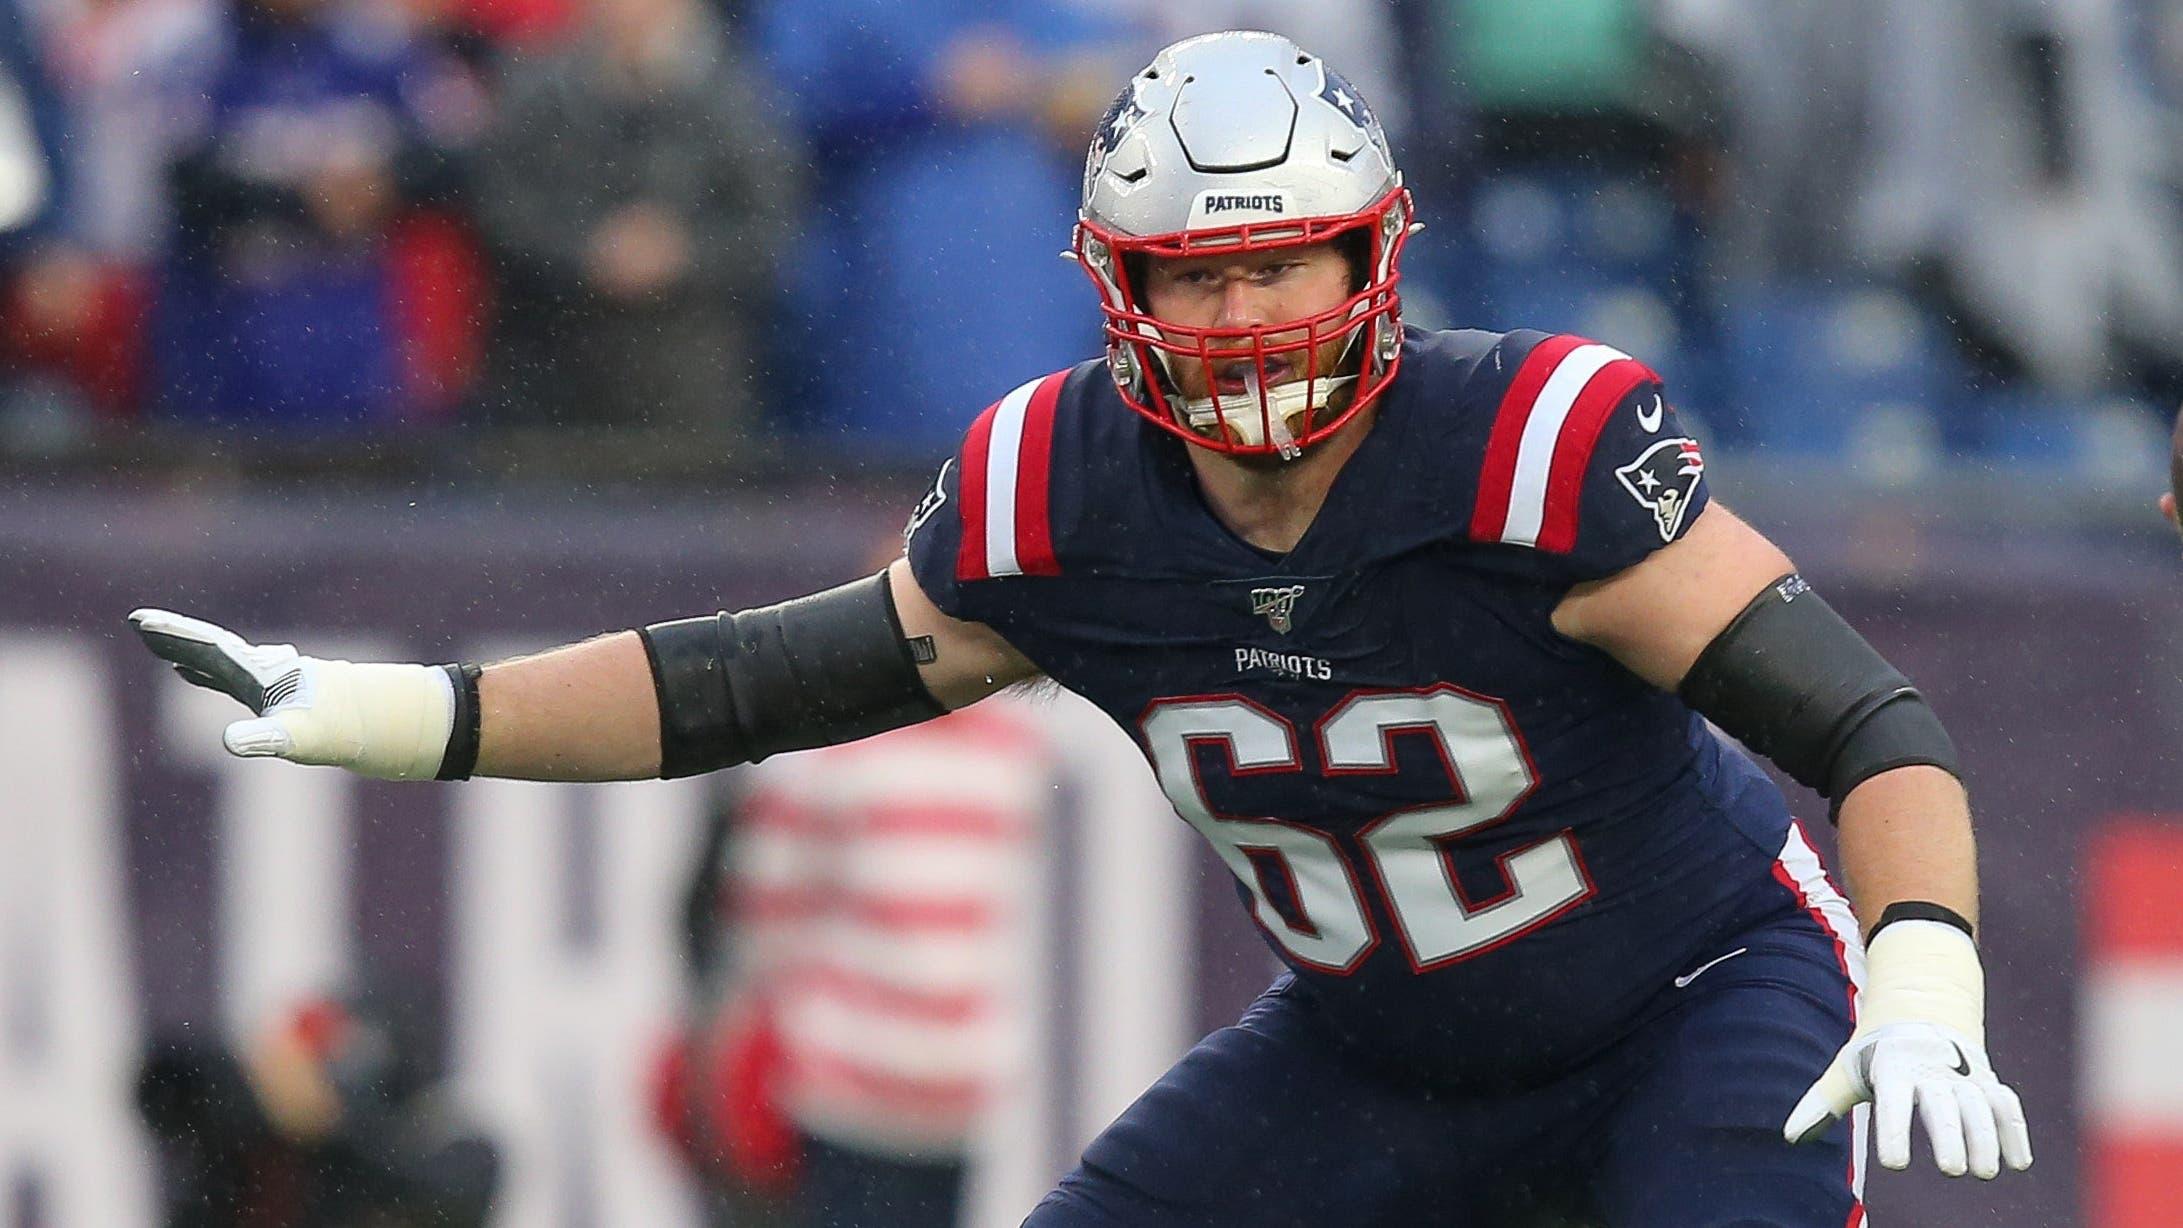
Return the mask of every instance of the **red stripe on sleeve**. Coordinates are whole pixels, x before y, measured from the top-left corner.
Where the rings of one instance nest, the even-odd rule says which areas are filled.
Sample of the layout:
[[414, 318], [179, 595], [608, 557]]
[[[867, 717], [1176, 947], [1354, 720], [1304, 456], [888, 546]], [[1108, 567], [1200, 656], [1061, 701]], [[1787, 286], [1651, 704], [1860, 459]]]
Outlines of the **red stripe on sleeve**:
[[1505, 526], [1522, 436], [1535, 400], [1554, 370], [1569, 353], [1587, 342], [1581, 337], [1563, 334], [1541, 341], [1530, 350], [1503, 395], [1488, 442], [1469, 534], [1474, 541], [1499, 542]]
[[999, 406], [995, 403], [984, 411], [971, 426], [964, 443], [962, 465], [959, 481], [961, 529], [956, 575], [959, 581], [988, 579], [986, 534], [987, 516], [987, 467], [993, 421]]
[[1658, 377], [1645, 365], [1631, 358], [1609, 363], [1587, 383], [1562, 426], [1551, 461], [1542, 525], [1535, 547], [1544, 552], [1569, 553], [1577, 542], [1585, 476], [1599, 439], [1609, 418], [1633, 389], [1647, 382], [1658, 383]]
[[1016, 491], [1016, 558], [1023, 573], [1029, 575], [1060, 575], [1052, 538], [1050, 510], [1050, 481], [1052, 442], [1056, 407], [1067, 371], [1047, 376], [1035, 391], [1026, 409], [1019, 452]]

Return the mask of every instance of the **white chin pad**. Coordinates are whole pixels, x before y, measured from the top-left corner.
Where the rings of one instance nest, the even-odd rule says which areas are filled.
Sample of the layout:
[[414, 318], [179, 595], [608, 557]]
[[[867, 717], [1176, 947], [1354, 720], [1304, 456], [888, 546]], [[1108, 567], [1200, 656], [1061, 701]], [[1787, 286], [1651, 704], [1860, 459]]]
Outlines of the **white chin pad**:
[[[1293, 419], [1325, 407], [1339, 389], [1356, 382], [1357, 375], [1325, 375], [1262, 387], [1256, 369], [1245, 373], [1245, 391], [1237, 396], [1207, 397], [1182, 402], [1183, 421], [1196, 432], [1231, 440], [1244, 447], [1257, 448], [1271, 444], [1290, 460], [1302, 451], [1295, 441]], [[1366, 329], [1352, 328], [1339, 356], [1327, 366], [1338, 370], [1357, 349]], [[1168, 352], [1156, 348], [1153, 352], [1172, 375], [1172, 363]]]
[[[1185, 402], [1182, 410], [1189, 427], [1200, 432], [1220, 434], [1246, 447], [1262, 447], [1270, 443], [1286, 451], [1294, 447], [1291, 420], [1323, 406], [1336, 390], [1355, 381], [1356, 376], [1324, 376], [1314, 380], [1300, 380], [1261, 389], [1254, 375], [1246, 377], [1246, 392], [1216, 399], [1210, 396]], [[1269, 441], [1266, 426], [1270, 418], [1275, 432]], [[1267, 412], [1261, 413], [1261, 400]]]

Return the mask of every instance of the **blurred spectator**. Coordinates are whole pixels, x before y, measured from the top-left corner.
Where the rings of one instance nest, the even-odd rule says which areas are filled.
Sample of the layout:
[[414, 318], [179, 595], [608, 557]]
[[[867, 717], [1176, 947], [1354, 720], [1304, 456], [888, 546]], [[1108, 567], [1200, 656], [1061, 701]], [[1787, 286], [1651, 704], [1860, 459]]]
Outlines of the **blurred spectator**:
[[427, 1078], [423, 1030], [383, 1002], [307, 1001], [238, 1054], [180, 1039], [155, 1042], [148, 1051], [137, 1084], [138, 1106], [162, 1153], [165, 1228], [482, 1228], [490, 1213], [500, 1166], [495, 1151], [472, 1124], [457, 1117]]
[[[1028, 907], [1056, 770], [1050, 753], [1018, 711], [992, 703], [859, 743], [775, 758], [746, 775], [750, 786], [709, 847], [692, 888], [693, 962], [725, 987], [698, 1044], [687, 1049], [668, 1118], [720, 1187], [735, 1190], [747, 1224], [754, 1204], [805, 1228], [947, 1228], [958, 1221], [970, 1146], [983, 1113], [1024, 1055], [1029, 1025], [1017, 986], [1031, 940]], [[731, 946], [711, 945], [724, 908]]]
[[8, 5], [0, 15], [0, 251], [13, 252], [25, 238], [35, 236], [63, 211], [65, 178], [59, 155], [64, 118], [50, 84], [49, 69], [20, 5]]
[[1761, 6], [1670, 0], [1673, 23], [1726, 65], [1733, 98], [1738, 272], [1835, 280], [1874, 272], [1918, 291], [1986, 385], [2030, 384], [2075, 397], [2133, 382], [2166, 404], [2183, 394], [2183, 213], [2176, 204], [2175, 122], [2164, 130], [2158, 118], [2163, 81], [2174, 78], [2174, 5], [2127, 0], [2058, 4], [2000, 0], [1793, 0]]
[[1656, 17], [1666, 35], [1718, 67], [1722, 92], [1723, 144], [1734, 186], [1721, 195], [1732, 273], [1745, 278], [1803, 277], [1842, 270], [1851, 238], [1844, 221], [1851, 211], [1867, 136], [1868, 74], [1883, 32], [1873, 19], [1873, 0], [1860, 0], [1847, 8], [1834, 0], [1789, 0], [1761, 5], [1724, 4], [1717, 0], [1660, 0]]
[[55, 89], [68, 114], [68, 156], [77, 195], [59, 229], [71, 245], [99, 259], [143, 265], [157, 254], [170, 222], [165, 175], [183, 135], [183, 117], [208, 87], [209, 56], [215, 52], [221, 14], [217, 0], [35, 0]]
[[1676, 390], [1683, 409], [1701, 409], [1717, 439], [1724, 425], [1717, 287], [1711, 281], [1712, 232], [1724, 199], [1725, 110], [1716, 65], [1664, 24], [1654, 0], [1411, 0], [1421, 113], [1463, 117], [1420, 131], [1414, 169], [1421, 194], [1451, 221], [1417, 247], [1416, 272], [1458, 307], [1483, 316], [1457, 322], [1581, 333], [1647, 356]]
[[1996, 3], [1992, 0], [1877, 0], [1884, 38], [1876, 48], [1869, 83], [1873, 149], [1857, 222], [1864, 252], [1887, 268], [1905, 270], [1963, 330], [1963, 339], [1985, 373], [2004, 380], [2028, 376], [2050, 387], [2081, 394], [2153, 373], [2166, 400], [2183, 365], [2183, 216], [2169, 179], [2176, 161], [2161, 139], [2144, 78], [2126, 72], [2128, 25], [2120, 0], [2086, 0], [2071, 4]]
[[5, 330], [18, 361], [52, 381], [47, 393], [83, 403], [109, 419], [133, 413], [139, 403], [144, 322], [153, 268], [171, 223], [165, 179], [179, 137], [178, 118], [205, 88], [203, 72], [217, 30], [218, 10], [212, 0], [50, 0], [36, 10], [56, 94], [68, 114], [66, 156], [74, 191], [70, 208], [27, 255], [7, 307]]
[[1706, 164], [1721, 139], [1722, 105], [1712, 65], [1662, 24], [1652, 0], [1411, 0], [1420, 26], [1421, 95], [1427, 107], [1458, 106], [1470, 115], [1470, 124], [1441, 127], [1469, 147], [1456, 157], [1476, 163], [1482, 174], [1538, 167], [1578, 168], [1595, 175], [1640, 177], [1671, 192], [1679, 205], [1697, 215], [1711, 208], [1711, 178]]
[[[0, 6], [0, 284], [9, 286], [43, 246], [55, 220], [65, 212], [68, 177], [62, 153], [63, 113], [50, 84], [47, 62], [20, 5]], [[37, 445], [46, 402], [21, 345], [12, 343], [22, 327], [15, 319], [0, 317], [0, 361], [0, 446]]]
[[798, 193], [801, 156], [778, 140], [750, 74], [700, 0], [593, 0], [583, 37], [569, 50], [512, 63], [501, 114], [480, 155], [475, 206], [504, 273], [490, 398], [495, 419], [511, 423], [657, 427], [729, 435], [748, 428], [762, 399], [753, 379], [754, 358], [776, 297], [778, 255]]
[[189, 141], [172, 168], [176, 232], [156, 310], [153, 344], [161, 410], [180, 418], [232, 420], [270, 429], [392, 424], [414, 409], [389, 237], [403, 207], [446, 190], [446, 149], [469, 136], [478, 119], [477, 98], [455, 65], [418, 44], [387, 11], [335, 6], [328, 0], [234, 0]]
[[0, 233], [21, 231], [44, 209], [50, 196], [52, 169], [49, 151], [40, 139], [30, 91], [25, 88], [34, 66], [23, 64], [12, 69], [0, 64]]
[[1112, 42], [1124, 29], [1109, 16], [1056, 0], [769, 0], [754, 9], [753, 25], [815, 156], [817, 177], [790, 288], [795, 323], [782, 366], [809, 384], [790, 391], [818, 425], [864, 433], [893, 445], [893, 453], [945, 450], [999, 390], [1096, 354], [1097, 338], [1083, 275], [1058, 259], [1074, 219], [1084, 149], [1131, 52]]
[[579, 14], [578, 0], [396, 0], [421, 27], [429, 31], [451, 51], [480, 68], [494, 65], [515, 54], [544, 52], [567, 42], [574, 33]]

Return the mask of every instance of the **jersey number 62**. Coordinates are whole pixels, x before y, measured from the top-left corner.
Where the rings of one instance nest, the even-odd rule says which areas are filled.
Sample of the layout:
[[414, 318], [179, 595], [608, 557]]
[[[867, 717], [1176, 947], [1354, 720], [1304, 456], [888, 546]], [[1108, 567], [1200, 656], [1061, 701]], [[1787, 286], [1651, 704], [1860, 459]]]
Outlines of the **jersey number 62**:
[[[1451, 801], [1395, 811], [1370, 822], [1357, 832], [1364, 863], [1415, 968], [1423, 970], [1485, 952], [1546, 923], [1590, 896], [1593, 889], [1572, 836], [1567, 830], [1499, 857], [1504, 888], [1490, 900], [1470, 900], [1454, 876], [1450, 844], [1511, 814], [1536, 784], [1533, 770], [1504, 704], [1441, 683], [1421, 690], [1359, 692], [1348, 697], [1315, 725], [1323, 770], [1330, 776], [1395, 772], [1394, 734], [1414, 731], [1431, 735], [1450, 780]], [[1215, 814], [1198, 779], [1196, 747], [1222, 746], [1234, 776], [1303, 771], [1293, 723], [1239, 695], [1155, 700], [1140, 725], [1160, 785], [1181, 816], [1201, 832], [1251, 894], [1257, 922], [1299, 962], [1332, 973], [1353, 970], [1378, 942], [1359, 876], [1332, 834], [1284, 819]], [[1266, 889], [1270, 874], [1284, 876], [1295, 908], [1280, 909]]]

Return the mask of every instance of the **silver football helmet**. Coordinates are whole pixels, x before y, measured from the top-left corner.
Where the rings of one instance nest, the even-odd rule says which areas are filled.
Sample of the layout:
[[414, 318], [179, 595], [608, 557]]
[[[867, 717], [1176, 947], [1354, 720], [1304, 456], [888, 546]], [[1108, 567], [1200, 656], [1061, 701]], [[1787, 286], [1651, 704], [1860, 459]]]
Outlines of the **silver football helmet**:
[[[1383, 392], [1400, 362], [1399, 254], [1412, 229], [1412, 204], [1379, 123], [1355, 89], [1319, 59], [1278, 34], [1231, 30], [1188, 39], [1165, 48], [1123, 90], [1091, 139], [1073, 253], [1101, 292], [1110, 369], [1125, 404], [1194, 444], [1230, 453], [1294, 455], [1334, 432]], [[1167, 258], [1312, 245], [1353, 235], [1362, 237], [1363, 283], [1343, 304], [1312, 317], [1253, 327], [1199, 329], [1153, 318], [1144, 307], [1136, 257]], [[1249, 359], [1256, 373], [1245, 393], [1183, 401], [1171, 373], [1176, 362], [1215, 362]], [[1268, 360], [1303, 373], [1300, 378], [1267, 387]], [[1341, 357], [1321, 370], [1322, 346], [1342, 338]]]

